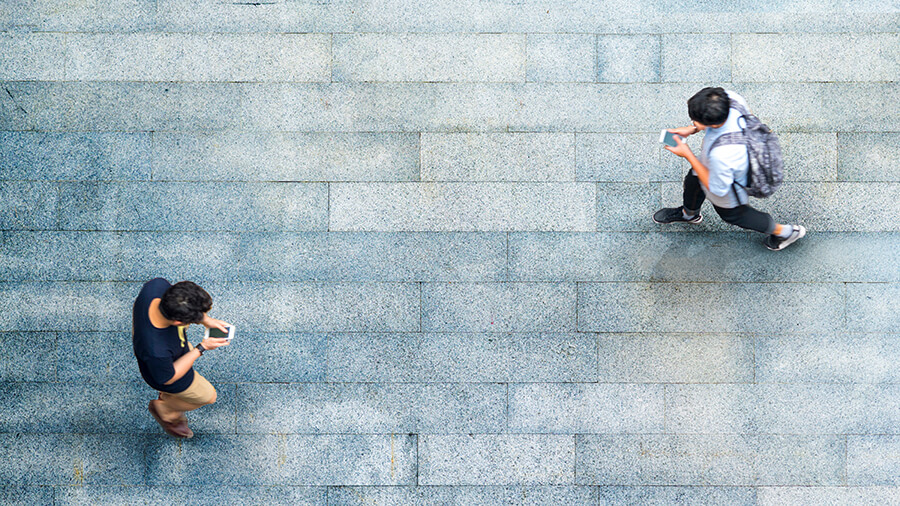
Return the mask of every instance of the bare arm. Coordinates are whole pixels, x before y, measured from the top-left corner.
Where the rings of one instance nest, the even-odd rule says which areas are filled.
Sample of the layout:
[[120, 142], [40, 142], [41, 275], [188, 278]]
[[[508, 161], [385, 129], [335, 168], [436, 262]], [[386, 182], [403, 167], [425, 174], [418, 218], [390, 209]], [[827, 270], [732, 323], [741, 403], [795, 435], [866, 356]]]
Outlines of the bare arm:
[[[709, 189], [709, 170], [693, 153], [688, 145], [679, 137], [675, 135], [675, 139], [677, 146], [673, 147], [664, 145], [665, 149], [685, 159], [691, 164], [692, 168], [697, 175], [701, 183], [705, 188]], [[680, 129], [672, 130], [676, 135]], [[691, 127], [683, 127], [684, 130]]]

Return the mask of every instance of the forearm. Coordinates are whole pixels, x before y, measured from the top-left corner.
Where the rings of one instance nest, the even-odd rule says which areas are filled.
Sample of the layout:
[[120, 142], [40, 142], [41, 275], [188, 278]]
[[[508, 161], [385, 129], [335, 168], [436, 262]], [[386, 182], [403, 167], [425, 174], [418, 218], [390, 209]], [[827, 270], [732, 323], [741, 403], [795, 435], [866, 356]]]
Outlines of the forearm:
[[707, 167], [692, 153], [686, 157], [687, 161], [691, 164], [691, 166], [704, 188], [709, 189], [709, 171]]
[[193, 349], [175, 360], [173, 364], [175, 371], [175, 373], [171, 379], [164, 384], [169, 385], [180, 379], [190, 370], [197, 358], [199, 358], [201, 354], [197, 349]]

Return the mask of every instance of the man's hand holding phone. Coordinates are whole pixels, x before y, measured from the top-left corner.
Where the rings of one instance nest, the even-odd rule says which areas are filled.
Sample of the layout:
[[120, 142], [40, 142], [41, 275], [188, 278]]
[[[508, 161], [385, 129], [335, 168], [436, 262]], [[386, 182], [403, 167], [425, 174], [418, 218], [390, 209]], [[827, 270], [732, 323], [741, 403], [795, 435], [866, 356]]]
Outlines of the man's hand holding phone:
[[205, 335], [202, 344], [205, 349], [214, 349], [223, 346], [229, 345], [234, 335], [234, 327], [224, 321], [212, 318], [206, 315], [201, 323], [206, 329]]

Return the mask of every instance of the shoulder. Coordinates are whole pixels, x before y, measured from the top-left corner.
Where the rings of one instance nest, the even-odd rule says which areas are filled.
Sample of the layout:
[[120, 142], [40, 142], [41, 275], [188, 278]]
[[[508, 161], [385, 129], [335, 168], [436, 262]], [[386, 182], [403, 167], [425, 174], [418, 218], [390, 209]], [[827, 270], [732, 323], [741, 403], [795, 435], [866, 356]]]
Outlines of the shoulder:
[[718, 162], [724, 165], [732, 166], [744, 163], [747, 161], [747, 149], [745, 145], [735, 144], [727, 144], [714, 147], [710, 152], [709, 157], [711, 161]]
[[154, 278], [143, 285], [140, 292], [140, 296], [155, 298], [161, 296], [171, 285], [165, 278]]

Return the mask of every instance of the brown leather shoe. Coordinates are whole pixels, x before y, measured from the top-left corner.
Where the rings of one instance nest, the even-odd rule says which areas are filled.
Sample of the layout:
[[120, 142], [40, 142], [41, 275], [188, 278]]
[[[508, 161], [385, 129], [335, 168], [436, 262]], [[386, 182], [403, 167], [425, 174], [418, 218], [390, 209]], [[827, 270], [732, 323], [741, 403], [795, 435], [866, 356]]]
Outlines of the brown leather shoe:
[[193, 437], [193, 432], [187, 427], [186, 419], [174, 423], [164, 422], [155, 407], [154, 403], [162, 401], [154, 400], [149, 402], [148, 409], [157, 422], [164, 430], [168, 434], [174, 437], [190, 438]]

